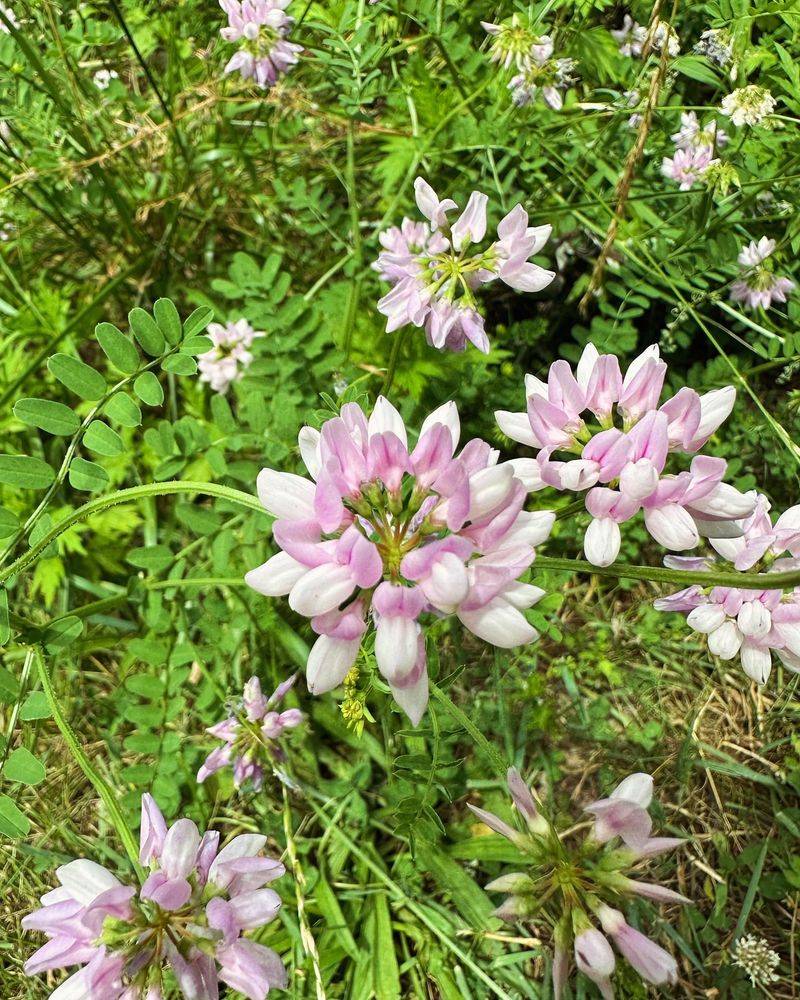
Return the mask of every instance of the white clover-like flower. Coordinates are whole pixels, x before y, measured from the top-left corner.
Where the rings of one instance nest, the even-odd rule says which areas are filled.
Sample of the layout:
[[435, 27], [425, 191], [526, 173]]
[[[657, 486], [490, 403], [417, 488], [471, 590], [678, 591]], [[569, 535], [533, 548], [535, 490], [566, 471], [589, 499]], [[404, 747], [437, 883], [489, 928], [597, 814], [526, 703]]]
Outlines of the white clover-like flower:
[[773, 112], [777, 102], [770, 92], [765, 88], [755, 85], [750, 85], [734, 90], [723, 98], [720, 108], [720, 113], [730, 118], [733, 125], [737, 126], [746, 125], [755, 126], [763, 123], [768, 116]]
[[118, 73], [113, 70], [109, 70], [105, 68], [101, 68], [95, 72], [93, 79], [93, 83], [98, 90], [106, 90], [110, 85], [112, 80], [118, 79]]
[[779, 980], [779, 976], [775, 973], [780, 961], [779, 955], [769, 947], [768, 942], [763, 938], [758, 938], [754, 935], [748, 935], [739, 939], [730, 951], [734, 964], [740, 967], [748, 975], [753, 986], [766, 986]]

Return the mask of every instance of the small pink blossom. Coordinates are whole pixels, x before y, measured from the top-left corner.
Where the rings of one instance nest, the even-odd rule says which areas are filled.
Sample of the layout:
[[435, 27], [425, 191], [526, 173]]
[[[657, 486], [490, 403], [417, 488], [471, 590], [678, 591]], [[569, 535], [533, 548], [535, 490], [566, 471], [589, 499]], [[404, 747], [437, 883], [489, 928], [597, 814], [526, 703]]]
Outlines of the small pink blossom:
[[242, 936], [246, 931], [265, 926], [275, 918], [282, 904], [277, 892], [265, 886], [285, 873], [284, 865], [262, 854], [267, 838], [253, 833], [237, 836], [219, 851], [219, 834], [211, 831], [201, 836], [193, 821], [181, 818], [169, 828], [151, 795], [143, 795], [139, 861], [149, 874], [141, 887], [123, 884], [109, 870], [90, 860], [74, 860], [56, 870], [60, 886], [41, 897], [42, 907], [22, 919], [24, 929], [44, 933], [48, 939], [24, 965], [28, 976], [76, 965], [82, 965], [51, 996], [72, 1000], [160, 1000], [170, 969], [181, 995], [189, 1000], [216, 1000], [220, 981], [240, 991], [250, 1000], [264, 1000], [271, 989], [287, 987], [287, 973], [277, 953]]
[[776, 241], [763, 236], [758, 242], [752, 241], [742, 249], [738, 257], [740, 276], [731, 286], [730, 298], [734, 301], [739, 301], [752, 310], [759, 308], [768, 309], [774, 301], [785, 303], [789, 294], [795, 287], [795, 283], [787, 277], [774, 274], [770, 259], [776, 248]]
[[221, 8], [228, 16], [229, 24], [220, 30], [221, 37], [229, 42], [240, 42], [241, 46], [228, 62], [224, 70], [225, 75], [238, 71], [243, 78], [252, 79], [262, 90], [270, 87], [297, 62], [302, 46], [288, 41], [287, 37], [294, 20], [284, 12], [291, 0], [219, 0]]
[[463, 351], [469, 341], [483, 353], [489, 353], [489, 343], [475, 293], [479, 287], [499, 278], [510, 287], [522, 291], [540, 291], [553, 280], [555, 274], [531, 262], [529, 258], [543, 248], [551, 232], [551, 226], [529, 227], [527, 213], [521, 205], [515, 206], [498, 225], [498, 239], [482, 252], [473, 252], [470, 247], [483, 242], [487, 228], [487, 195], [473, 191], [463, 212], [453, 222], [447, 217], [458, 207], [452, 199], [441, 200], [425, 180], [418, 176], [414, 185], [417, 205], [427, 224], [405, 218], [400, 227], [393, 227], [379, 235], [382, 250], [372, 267], [393, 287], [378, 301], [378, 309], [387, 319], [386, 329], [389, 333], [409, 324], [425, 329], [427, 342], [436, 348]]
[[201, 381], [209, 384], [215, 392], [225, 393], [233, 382], [241, 378], [253, 358], [250, 348], [254, 340], [265, 335], [263, 331], [255, 331], [246, 319], [242, 318], [234, 322], [230, 321], [224, 326], [218, 323], [210, 323], [206, 332], [214, 345], [210, 350], [198, 356], [198, 366]]
[[678, 182], [680, 190], [688, 190], [703, 179], [709, 168], [717, 164], [719, 160], [713, 157], [713, 148], [706, 145], [699, 145], [689, 148], [677, 148], [672, 159], [665, 157], [662, 162], [662, 171], [663, 175]]

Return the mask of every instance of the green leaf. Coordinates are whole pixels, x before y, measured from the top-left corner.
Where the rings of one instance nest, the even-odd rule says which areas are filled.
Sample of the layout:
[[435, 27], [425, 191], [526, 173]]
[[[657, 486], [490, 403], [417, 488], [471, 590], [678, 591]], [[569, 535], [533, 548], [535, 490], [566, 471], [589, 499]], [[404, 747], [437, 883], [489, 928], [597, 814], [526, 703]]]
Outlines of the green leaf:
[[14, 415], [20, 420], [30, 426], [36, 427], [50, 434], [62, 436], [69, 436], [75, 434], [80, 426], [80, 418], [71, 408], [60, 402], [45, 399], [33, 398], [22, 398], [13, 407]]
[[83, 630], [83, 622], [77, 616], [69, 616], [53, 622], [45, 630], [43, 634], [43, 642], [47, 650], [51, 652], [67, 646], [80, 636]]
[[180, 349], [183, 354], [198, 355], [205, 353], [213, 348], [213, 342], [208, 336], [195, 336], [188, 339], [182, 344]]
[[0, 795], [0, 834], [10, 838], [26, 837], [30, 830], [30, 823], [11, 798], [6, 795]]
[[138, 426], [142, 423], [142, 414], [140, 408], [130, 395], [123, 391], [118, 391], [105, 406], [105, 414], [121, 426], [130, 428]]
[[182, 327], [178, 311], [173, 302], [166, 298], [160, 298], [154, 303], [153, 312], [158, 326], [167, 341], [171, 346], [175, 346], [181, 339]]
[[45, 777], [45, 769], [41, 762], [25, 747], [19, 747], [9, 755], [2, 773], [7, 780], [19, 782], [28, 785], [35, 785], [41, 783]]
[[207, 307], [199, 307], [193, 311], [183, 324], [184, 330], [184, 337], [188, 339], [202, 332], [209, 324], [213, 318], [213, 310]]
[[383, 1000], [400, 1000], [401, 992], [399, 974], [392, 932], [390, 912], [386, 893], [381, 893], [374, 896], [375, 916], [373, 945], [372, 949], [375, 995]]
[[158, 406], [162, 404], [164, 399], [164, 394], [162, 386], [153, 372], [148, 371], [141, 374], [135, 381], [133, 387], [135, 393], [146, 405], [153, 406]]
[[136, 307], [128, 315], [129, 322], [134, 335], [144, 352], [156, 358], [164, 353], [166, 345], [164, 336], [153, 318], [143, 309]]
[[165, 684], [161, 679], [143, 674], [134, 674], [127, 678], [125, 682], [125, 688], [131, 692], [149, 700], [157, 700], [163, 698], [165, 691]]
[[0, 507], [0, 538], [10, 537], [17, 529], [19, 522], [18, 518], [10, 511], [4, 508]]
[[20, 455], [0, 455], [0, 483], [26, 489], [43, 490], [52, 483], [55, 477], [53, 469], [44, 461], [36, 457]]
[[136, 567], [157, 572], [165, 568], [172, 563], [174, 557], [171, 551], [163, 544], [132, 549], [127, 556], [127, 562]]
[[27, 697], [20, 710], [20, 716], [21, 721], [31, 721], [50, 717], [51, 711], [45, 694], [41, 691], [33, 691]]
[[5, 668], [0, 666], [0, 702], [8, 704], [12, 704], [17, 701], [20, 693], [19, 685], [16, 678]]
[[194, 374], [197, 370], [197, 364], [192, 356], [181, 354], [176, 354], [167, 358], [162, 365], [162, 369], [166, 372], [180, 376], [186, 376]]
[[122, 440], [118, 433], [101, 420], [94, 420], [86, 430], [83, 440], [84, 445], [94, 453], [108, 457], [115, 457], [121, 454], [124, 449]]
[[133, 342], [112, 324], [104, 322], [97, 325], [95, 334], [102, 349], [108, 359], [117, 369], [125, 374], [133, 374], [140, 366], [140, 356]]
[[93, 462], [80, 458], [73, 458], [69, 468], [69, 482], [74, 489], [87, 492], [96, 492], [103, 489], [109, 481], [108, 475], [103, 467]]
[[59, 353], [50, 358], [47, 364], [49, 370], [66, 388], [83, 399], [94, 400], [101, 398], [106, 390], [106, 381], [100, 373], [77, 358], [65, 354]]

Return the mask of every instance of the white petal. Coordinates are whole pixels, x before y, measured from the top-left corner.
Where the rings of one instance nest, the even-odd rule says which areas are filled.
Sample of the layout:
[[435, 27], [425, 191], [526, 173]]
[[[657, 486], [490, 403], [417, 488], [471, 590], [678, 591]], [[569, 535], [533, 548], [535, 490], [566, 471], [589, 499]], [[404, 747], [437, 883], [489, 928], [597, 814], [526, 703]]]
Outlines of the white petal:
[[270, 469], [262, 469], [257, 478], [257, 489], [259, 498], [264, 507], [277, 518], [300, 519], [314, 519], [314, 502], [315, 488], [313, 483], [299, 476]]
[[289, 594], [289, 606], [299, 614], [309, 617], [325, 614], [337, 607], [351, 595], [355, 587], [349, 567], [328, 563], [308, 571], [295, 583]]
[[526, 412], [501, 411], [495, 411], [495, 419], [501, 431], [512, 440], [528, 446], [537, 448], [541, 446], [533, 432]]
[[78, 859], [59, 867], [55, 872], [62, 886], [69, 892], [71, 897], [83, 905], [89, 905], [98, 895], [121, 884], [115, 876], [102, 866], [90, 860], [84, 859]]
[[519, 458], [510, 460], [508, 464], [512, 467], [515, 477], [521, 481], [528, 492], [533, 492], [545, 488], [546, 484], [542, 481], [540, 467], [538, 461], [533, 458]]
[[370, 437], [378, 433], [393, 432], [407, 448], [407, 437], [405, 425], [397, 409], [383, 396], [378, 396], [368, 423], [368, 432]]
[[610, 797], [614, 799], [620, 799], [632, 802], [644, 809], [648, 808], [652, 800], [654, 783], [653, 778], [650, 774], [639, 772], [628, 776], [615, 788]]
[[746, 642], [742, 645], [740, 655], [742, 667], [748, 677], [761, 685], [765, 684], [770, 674], [772, 665], [771, 654], [769, 648], [760, 647], [750, 643]]
[[308, 572], [308, 568], [284, 552], [279, 552], [265, 563], [245, 574], [245, 582], [253, 589], [266, 597], [275, 597], [287, 595], [298, 581]]
[[612, 518], [594, 518], [587, 529], [584, 538], [584, 552], [588, 561], [596, 566], [607, 566], [613, 563], [618, 556], [621, 543], [621, 535], [619, 526]]
[[460, 438], [460, 420], [456, 404], [451, 401], [442, 405], [428, 415], [421, 426], [419, 434], [420, 438], [436, 424], [443, 424], [449, 429], [452, 437], [454, 450], [457, 446]]
[[298, 437], [298, 444], [302, 459], [310, 475], [316, 480], [321, 469], [321, 463], [319, 449], [321, 436], [319, 431], [309, 426], [304, 426], [300, 431]]
[[485, 641], [502, 648], [511, 648], [529, 643], [537, 639], [539, 634], [527, 621], [522, 613], [504, 601], [496, 599], [477, 611], [459, 612], [458, 617], [467, 628]]
[[727, 616], [722, 606], [715, 603], [709, 603], [698, 606], [687, 615], [687, 622], [695, 631], [706, 634], [713, 632], [725, 622]]
[[732, 620], [728, 620], [710, 634], [708, 638], [708, 647], [711, 653], [722, 659], [731, 659], [738, 653], [742, 643], [742, 635], [736, 624]]
[[382, 616], [376, 628], [375, 643], [375, 656], [381, 674], [391, 682], [396, 678], [406, 676], [415, 664], [418, 654], [418, 646], [419, 626], [415, 620], [399, 616]]
[[360, 646], [360, 639], [348, 640], [335, 639], [322, 635], [316, 641], [309, 655], [306, 668], [307, 687], [312, 694], [323, 694], [339, 686], [355, 662]]

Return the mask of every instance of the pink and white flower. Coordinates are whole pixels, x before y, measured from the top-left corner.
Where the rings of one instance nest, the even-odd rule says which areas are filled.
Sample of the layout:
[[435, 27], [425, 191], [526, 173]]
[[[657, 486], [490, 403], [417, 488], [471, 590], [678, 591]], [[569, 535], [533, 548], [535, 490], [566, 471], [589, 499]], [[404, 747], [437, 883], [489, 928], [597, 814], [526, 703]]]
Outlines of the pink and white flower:
[[690, 148], [677, 148], [672, 158], [664, 157], [662, 161], [662, 175], [679, 183], [679, 190], [689, 190], [697, 183], [702, 181], [709, 169], [719, 163], [719, 159], [713, 157], [713, 147], [706, 145], [697, 145]]
[[355, 403], [348, 403], [318, 431], [306, 426], [299, 434], [300, 452], [312, 479], [266, 469], [258, 477], [258, 493], [266, 509], [276, 517], [272, 534], [282, 551], [245, 576], [249, 585], [267, 597], [286, 596], [294, 611], [309, 618], [318, 637], [306, 665], [309, 690], [319, 695], [339, 685], [356, 661], [370, 614], [375, 626], [375, 659], [395, 698], [416, 725], [426, 709], [428, 690], [422, 618], [456, 614], [467, 628], [491, 644], [510, 647], [532, 642], [538, 634], [521, 613], [539, 600], [543, 591], [518, 581], [535, 559], [535, 547], [548, 537], [555, 517], [551, 511], [527, 512], [522, 509], [528, 491], [512, 463], [498, 463], [498, 453], [480, 439], [471, 439], [459, 453], [460, 422], [455, 404], [447, 403], [424, 420], [416, 445], [411, 446], [400, 413], [381, 396], [369, 417]]
[[233, 382], [239, 380], [254, 358], [250, 350], [254, 340], [265, 335], [263, 331], [255, 331], [245, 318], [241, 318], [235, 322], [231, 321], [224, 325], [213, 323], [209, 324], [206, 333], [215, 346], [197, 357], [201, 381], [209, 384], [215, 392], [225, 393]]
[[[721, 659], [728, 660], [738, 656], [747, 676], [762, 686], [771, 674], [773, 650], [789, 670], [800, 673], [800, 587], [788, 592], [777, 589], [754, 590], [734, 587], [715, 587], [705, 590], [697, 585], [653, 602], [657, 610], [683, 612], [691, 628], [707, 637], [709, 652]], [[765, 497], [755, 493], [750, 494], [755, 504], [754, 513], [739, 523], [740, 530], [735, 537], [720, 537], [709, 540], [720, 556], [740, 571], [786, 571], [800, 567], [800, 506], [789, 508], [773, 524], [769, 515], [769, 503]], [[667, 557], [667, 566], [682, 569], [710, 569], [717, 563], [713, 557], [701, 560]]]
[[562, 110], [564, 99], [564, 93], [577, 81], [573, 71], [578, 63], [572, 58], [548, 58], [540, 60], [531, 59], [523, 69], [510, 80], [508, 87], [512, 94], [512, 100], [515, 105], [522, 107], [533, 103], [540, 91], [546, 105], [554, 110]]
[[232, 714], [206, 731], [224, 742], [212, 751], [198, 771], [197, 780], [201, 784], [211, 775], [232, 764], [235, 788], [239, 788], [248, 781], [256, 791], [262, 786], [265, 766], [274, 768], [286, 759], [286, 754], [278, 741], [286, 731], [302, 724], [303, 716], [299, 709], [288, 709], [278, 712], [275, 708], [293, 686], [297, 675], [293, 675], [278, 686], [268, 699], [262, 695], [259, 679], [254, 676], [246, 683], [242, 698], [230, 705]]
[[681, 126], [678, 132], [670, 136], [678, 149], [691, 150], [697, 147], [709, 147], [713, 150], [721, 148], [729, 142], [728, 134], [718, 127], [715, 121], [710, 122], [702, 128], [695, 111], [681, 113]]
[[297, 62], [302, 46], [288, 41], [288, 35], [294, 22], [284, 11], [291, 0], [219, 0], [221, 7], [228, 17], [229, 24], [220, 30], [221, 37], [229, 42], [240, 42], [241, 46], [228, 62], [224, 70], [225, 75], [238, 71], [243, 78], [252, 79], [259, 88], [266, 89], [271, 86]]
[[520, 70], [524, 69], [532, 60], [541, 62], [549, 58], [553, 51], [553, 40], [547, 35], [541, 36], [532, 31], [524, 22], [520, 15], [515, 13], [508, 23], [498, 24], [482, 21], [481, 25], [491, 37], [490, 54], [491, 60], [500, 64], [503, 68], [507, 69], [514, 65]]
[[610, 34], [617, 41], [620, 54], [624, 56], [640, 56], [647, 36], [647, 28], [634, 20], [629, 14], [625, 14], [621, 28], [611, 30]]
[[267, 837], [254, 834], [238, 835], [219, 851], [219, 834], [211, 831], [201, 836], [193, 821], [181, 818], [169, 828], [151, 795], [143, 795], [139, 863], [149, 872], [142, 887], [125, 884], [104, 867], [88, 859], [75, 860], [57, 869], [59, 886], [42, 897], [42, 907], [22, 919], [24, 929], [44, 933], [49, 940], [24, 964], [28, 976], [79, 964], [83, 966], [58, 987], [51, 997], [61, 1000], [160, 1000], [168, 968], [186, 1000], [216, 1000], [221, 981], [243, 993], [250, 1000], [264, 1000], [272, 987], [282, 989], [287, 985], [287, 973], [277, 952], [242, 936], [273, 921], [282, 903], [276, 891], [264, 887], [285, 873], [284, 865], [262, 854]]
[[[541, 804], [513, 767], [508, 773], [508, 785], [516, 808], [525, 823], [524, 833], [493, 813], [469, 804], [469, 808], [480, 822], [507, 839], [525, 856], [523, 870], [504, 874], [486, 886], [487, 891], [509, 894], [494, 915], [511, 922], [535, 919], [538, 925], [554, 927], [553, 981], [556, 1000], [561, 1000], [569, 973], [570, 944], [578, 971], [596, 984], [605, 1000], [613, 1000], [614, 989], [610, 981], [617, 964], [609, 937], [618, 951], [645, 981], [657, 984], [674, 983], [678, 966], [670, 954], [626, 922], [622, 914], [611, 906], [636, 896], [657, 903], [690, 903], [689, 899], [670, 888], [629, 876], [628, 871], [638, 876], [643, 862], [681, 846], [683, 839], [670, 837], [651, 837], [652, 822], [647, 811], [653, 797], [653, 778], [641, 772], [625, 778], [608, 796], [586, 806], [595, 817], [594, 829], [581, 840], [576, 838], [577, 830], [561, 831], [543, 815]], [[560, 873], [557, 881], [552, 878], [554, 869]], [[542, 885], [552, 887], [543, 894]]]
[[472, 193], [465, 209], [451, 225], [447, 215], [458, 207], [452, 199], [441, 200], [422, 177], [415, 180], [416, 203], [428, 223], [416, 223], [406, 218], [403, 223], [380, 234], [379, 239], [383, 249], [372, 267], [393, 286], [378, 302], [378, 309], [387, 319], [386, 331], [392, 332], [408, 324], [425, 329], [428, 343], [437, 348], [463, 351], [468, 341], [485, 354], [490, 350], [475, 292], [481, 286], [499, 278], [510, 287], [522, 291], [540, 291], [552, 281], [556, 274], [531, 262], [529, 258], [541, 251], [550, 235], [551, 226], [529, 227], [527, 213], [521, 205], [515, 206], [498, 225], [498, 239], [482, 252], [473, 252], [470, 246], [483, 242], [487, 227], [487, 196], [477, 191]]
[[[607, 566], [617, 558], [621, 542], [620, 526], [642, 511], [647, 529], [658, 543], [677, 552], [697, 546], [701, 534], [712, 538], [740, 531], [732, 522], [751, 515], [755, 501], [722, 482], [727, 466], [723, 460], [696, 454], [730, 413], [736, 394], [732, 386], [701, 395], [686, 387], [659, 406], [666, 369], [656, 346], [647, 349], [631, 363], [624, 377], [615, 355], [601, 355], [591, 343], [585, 349], [574, 374], [566, 360], [552, 363], [547, 383], [531, 375], [526, 376], [527, 413], [495, 412], [499, 428], [510, 438], [538, 451], [535, 458], [526, 460], [524, 476], [528, 489], [552, 488], [584, 493], [586, 508], [593, 518], [584, 538], [585, 557], [595, 565]], [[665, 472], [670, 454], [694, 455], [689, 469], [676, 474]]]
[[752, 310], [760, 308], [769, 309], [773, 301], [786, 302], [788, 294], [794, 289], [795, 283], [789, 278], [774, 274], [770, 259], [776, 248], [776, 240], [763, 236], [758, 242], [752, 241], [742, 249], [738, 256], [740, 276], [731, 286], [730, 298], [734, 301], [739, 301]]

